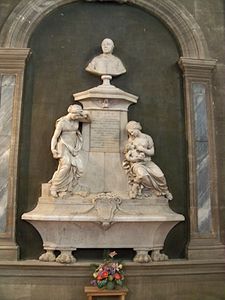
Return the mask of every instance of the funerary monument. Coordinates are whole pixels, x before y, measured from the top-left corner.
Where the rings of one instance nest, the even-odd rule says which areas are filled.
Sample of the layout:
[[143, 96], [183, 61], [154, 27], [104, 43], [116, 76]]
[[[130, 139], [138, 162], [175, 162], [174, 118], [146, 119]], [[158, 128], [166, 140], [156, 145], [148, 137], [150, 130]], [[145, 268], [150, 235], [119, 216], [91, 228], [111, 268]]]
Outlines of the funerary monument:
[[[75, 104], [70, 105], [66, 115], [57, 120], [51, 142], [51, 149], [53, 158], [58, 160], [58, 167], [49, 182], [42, 184], [42, 194], [35, 209], [30, 212], [23, 214], [22, 218], [32, 224], [39, 232], [43, 240], [43, 247], [46, 252], [39, 257], [41, 261], [56, 261], [62, 263], [72, 263], [77, 260], [71, 252], [79, 248], [132, 248], [137, 252], [133, 261], [143, 263], [168, 259], [166, 254], [162, 253], [165, 239], [169, 231], [179, 222], [184, 220], [183, 216], [172, 211], [168, 205], [173, 198], [162, 170], [154, 162], [154, 141], [149, 135], [142, 132], [141, 124], [135, 121], [128, 121], [127, 113], [130, 105], [137, 103], [138, 97], [122, 90], [111, 84], [112, 78], [126, 73], [126, 69], [120, 59], [113, 55], [114, 42], [107, 38], [102, 41], [102, 49], [103, 53], [93, 58], [86, 68], [87, 71], [101, 78], [102, 84], [88, 90], [80, 92], [74, 94]], [[60, 254], [56, 257], [54, 250], [59, 250]]]

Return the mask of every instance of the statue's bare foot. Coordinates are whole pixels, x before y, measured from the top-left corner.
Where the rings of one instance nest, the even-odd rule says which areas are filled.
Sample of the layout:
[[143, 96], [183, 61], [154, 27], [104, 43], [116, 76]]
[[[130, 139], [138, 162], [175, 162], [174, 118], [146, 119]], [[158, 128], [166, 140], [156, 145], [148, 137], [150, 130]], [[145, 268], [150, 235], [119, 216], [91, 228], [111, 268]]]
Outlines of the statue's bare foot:
[[52, 190], [50, 192], [51, 196], [54, 196], [52, 197], [57, 198], [58, 197], [58, 193], [56, 191]]
[[129, 195], [130, 199], [133, 199], [137, 197], [138, 195], [138, 190], [139, 192], [138, 185], [136, 184], [134, 184], [131, 188], [129, 192]]
[[134, 193], [133, 191], [130, 191], [129, 194], [129, 198], [132, 199], [136, 198], [137, 194], [138, 193]]

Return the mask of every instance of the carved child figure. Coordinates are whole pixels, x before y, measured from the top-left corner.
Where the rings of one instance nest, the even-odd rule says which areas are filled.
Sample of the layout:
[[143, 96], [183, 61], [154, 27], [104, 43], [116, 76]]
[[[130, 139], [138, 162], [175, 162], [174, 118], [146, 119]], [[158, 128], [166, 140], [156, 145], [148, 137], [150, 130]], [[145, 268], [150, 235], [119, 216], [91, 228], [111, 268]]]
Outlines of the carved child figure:
[[129, 146], [126, 153], [125, 152], [125, 157], [127, 160], [128, 161], [133, 162], [133, 163], [142, 161], [145, 157], [145, 153], [141, 151], [138, 150], [135, 145], [129, 145]]

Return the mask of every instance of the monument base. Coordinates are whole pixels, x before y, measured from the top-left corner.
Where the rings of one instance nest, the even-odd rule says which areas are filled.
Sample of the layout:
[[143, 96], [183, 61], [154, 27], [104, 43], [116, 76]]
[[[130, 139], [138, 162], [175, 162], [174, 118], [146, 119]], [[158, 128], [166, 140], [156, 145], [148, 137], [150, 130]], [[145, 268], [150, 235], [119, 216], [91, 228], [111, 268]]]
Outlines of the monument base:
[[[168, 257], [160, 252], [163, 248], [166, 237], [170, 230], [179, 222], [184, 220], [183, 216], [174, 212], [170, 209], [166, 198], [153, 196], [134, 199], [123, 199], [118, 195], [110, 193], [103, 193], [99, 194], [91, 194], [84, 197], [79, 195], [63, 198], [54, 198], [48, 195], [44, 195], [39, 198], [38, 204], [34, 210], [28, 213], [22, 214], [22, 219], [31, 223], [39, 232], [43, 240], [43, 248], [47, 252], [40, 256], [40, 260], [45, 261], [56, 261], [62, 263], [72, 263], [76, 261], [71, 252], [79, 248], [133, 248], [137, 253], [133, 260], [136, 262], [144, 262], [164, 260]], [[54, 250], [58, 250], [62, 253], [57, 257], [55, 257]]]

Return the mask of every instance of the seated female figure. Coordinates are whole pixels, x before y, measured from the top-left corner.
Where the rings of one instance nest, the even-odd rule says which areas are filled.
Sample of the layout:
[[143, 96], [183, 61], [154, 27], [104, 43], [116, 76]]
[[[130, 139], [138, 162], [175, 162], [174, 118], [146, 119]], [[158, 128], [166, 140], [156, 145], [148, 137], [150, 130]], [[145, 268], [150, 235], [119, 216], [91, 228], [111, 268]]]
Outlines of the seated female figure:
[[123, 166], [126, 171], [128, 175], [130, 188], [129, 194], [130, 198], [135, 198], [142, 193], [143, 188], [147, 188], [151, 192], [158, 196], [164, 196], [170, 200], [172, 200], [172, 194], [169, 192], [165, 177], [161, 169], [150, 159], [154, 154], [154, 144], [152, 138], [148, 135], [141, 132], [141, 126], [138, 122], [130, 121], [126, 127], [128, 134], [129, 138], [125, 148], [125, 158]]

